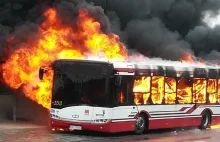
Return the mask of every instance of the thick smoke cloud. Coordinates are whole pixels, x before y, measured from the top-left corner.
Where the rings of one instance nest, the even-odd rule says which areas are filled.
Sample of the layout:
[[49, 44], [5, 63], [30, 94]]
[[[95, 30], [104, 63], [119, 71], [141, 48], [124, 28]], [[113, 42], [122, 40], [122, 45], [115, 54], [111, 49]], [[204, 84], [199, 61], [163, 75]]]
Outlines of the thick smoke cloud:
[[[167, 59], [172, 59], [177, 60], [185, 54], [184, 51], [188, 50], [193, 52], [197, 56], [204, 57], [204, 52], [208, 56], [212, 56], [208, 54], [213, 50], [219, 51], [220, 43], [218, 42], [219, 36], [219, 28], [212, 29], [206, 25], [203, 21], [204, 14], [207, 10], [212, 11], [214, 16], [220, 8], [220, 0], [168, 0], [164, 1], [158, 0], [141, 0], [137, 1], [133, 0], [129, 1], [124, 0], [120, 0], [120, 2], [116, 0], [109, 0], [109, 4], [107, 8], [111, 11], [115, 11], [120, 20], [120, 24], [114, 24], [116, 25], [120, 25], [120, 28], [127, 34], [121, 34], [127, 39], [126, 42], [130, 48], [135, 48], [142, 52], [148, 52], [148, 55], [151, 56], [161, 57]], [[168, 51], [173, 53], [171, 57], [169, 53], [169, 55], [165, 56]]]
[[75, 26], [74, 25], [75, 23], [75, 19], [74, 19], [77, 15], [79, 10], [82, 9], [86, 10], [89, 14], [89, 15], [93, 17], [98, 21], [100, 22], [101, 26], [103, 32], [107, 33], [111, 32], [111, 27], [110, 22], [108, 18], [104, 12], [104, 9], [100, 6], [94, 6], [94, 4], [92, 3], [87, 3], [86, 1], [82, 0], [57, 0], [55, 3], [56, 8], [57, 6], [58, 12], [60, 17], [62, 17], [63, 22], [69, 25]]
[[135, 20], [131, 22], [127, 25], [126, 32], [128, 36], [128, 43], [131, 47], [136, 49], [142, 52], [148, 51], [148, 54], [151, 56], [160, 57], [164, 59], [178, 60], [180, 57], [184, 57], [185, 52], [188, 51], [190, 54], [190, 46], [186, 41], [182, 40], [180, 35], [178, 33], [169, 31], [165, 26], [160, 19], [156, 18], [152, 18], [152, 19], [142, 21], [138, 20]]
[[[3, 0], [0, 3], [0, 40], [1, 38], [0, 46], [1, 46], [0, 50], [7, 46], [6, 39], [8, 40], [10, 32], [14, 36], [16, 40], [11, 42], [11, 47], [16, 48], [22, 45], [26, 46], [25, 44], [27, 40], [32, 40], [34, 41], [38, 26], [44, 19], [42, 14], [45, 9], [52, 6], [58, 8], [58, 13], [64, 23], [74, 26], [74, 21], [79, 9], [84, 9], [88, 11], [90, 15], [94, 17], [101, 23], [102, 29], [105, 33], [113, 32], [119, 35], [122, 41], [128, 48], [137, 50], [145, 54], [150, 57], [159, 57], [174, 60], [178, 60], [188, 52], [204, 58], [212, 55], [214, 51], [219, 52], [220, 43], [218, 42], [219, 36], [219, 26], [212, 29], [206, 25], [203, 21], [204, 12], [207, 10], [211, 11], [215, 15], [220, 8], [220, 0], [137, 0], [80, 0], [18, 0], [11, 1]], [[2, 51], [0, 57], [4, 57], [6, 55]], [[28, 38], [24, 36], [28, 34]]]

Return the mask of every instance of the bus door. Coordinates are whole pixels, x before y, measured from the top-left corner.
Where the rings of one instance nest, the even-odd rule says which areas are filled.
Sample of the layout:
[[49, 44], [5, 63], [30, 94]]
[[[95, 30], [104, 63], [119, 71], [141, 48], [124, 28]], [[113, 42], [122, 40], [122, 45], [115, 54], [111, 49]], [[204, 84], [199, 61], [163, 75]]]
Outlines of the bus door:
[[134, 118], [137, 113], [138, 113], [137, 106], [133, 104], [133, 92], [132, 94], [133, 87], [133, 83], [132, 85], [133, 80], [133, 76], [126, 75], [128, 76], [122, 75], [124, 76], [119, 76], [121, 77], [121, 81], [119, 86], [116, 87], [116, 107], [114, 107], [113, 114], [113, 118], [116, 119], [123, 118], [121, 117], [130, 119]]

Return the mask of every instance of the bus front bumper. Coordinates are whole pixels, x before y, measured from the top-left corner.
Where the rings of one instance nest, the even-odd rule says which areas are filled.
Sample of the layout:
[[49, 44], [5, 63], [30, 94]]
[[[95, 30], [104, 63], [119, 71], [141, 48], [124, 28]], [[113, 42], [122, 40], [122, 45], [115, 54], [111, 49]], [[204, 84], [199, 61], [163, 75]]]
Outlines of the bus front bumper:
[[120, 121], [116, 122], [110, 121], [106, 123], [87, 123], [75, 122], [52, 119], [51, 117], [50, 122], [50, 126], [53, 128], [60, 128], [66, 130], [70, 130], [69, 128], [72, 126], [78, 126], [82, 128], [81, 130], [95, 131], [102, 132], [112, 133], [121, 132], [125, 132], [134, 131], [135, 127], [135, 121], [133, 120]]

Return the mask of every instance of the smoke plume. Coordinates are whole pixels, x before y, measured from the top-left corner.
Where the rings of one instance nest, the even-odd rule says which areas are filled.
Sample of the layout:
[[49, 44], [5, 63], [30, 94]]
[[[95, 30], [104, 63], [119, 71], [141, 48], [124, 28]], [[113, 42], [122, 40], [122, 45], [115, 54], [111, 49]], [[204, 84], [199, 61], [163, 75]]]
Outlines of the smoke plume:
[[[38, 29], [38, 25], [45, 19], [42, 14], [48, 7], [56, 7], [63, 23], [70, 25], [74, 28], [77, 28], [75, 23], [79, 8], [88, 11], [89, 15], [93, 17], [101, 23], [102, 31], [106, 33], [110, 33], [113, 32], [119, 35], [121, 40], [127, 47], [127, 48], [136, 50], [149, 57], [160, 57], [164, 59], [175, 60], [182, 58], [188, 53], [208, 60], [212, 60], [219, 56], [219, 52], [220, 42], [218, 41], [220, 34], [220, 27], [216, 26], [213, 28], [208, 26], [208, 25], [203, 19], [207, 11], [211, 12], [213, 16], [217, 15], [220, 8], [220, 0], [167, 0], [163, 1], [159, 0], [109, 0], [34, 0], [13, 0], [9, 1], [5, 0], [0, 2], [0, 48], [0, 58], [6, 57], [4, 49], [10, 47], [10, 50], [6, 50], [9, 55], [13, 48], [17, 48], [30, 45], [25, 45], [26, 41], [34, 40]], [[10, 41], [10, 45], [6, 44], [9, 39]]]

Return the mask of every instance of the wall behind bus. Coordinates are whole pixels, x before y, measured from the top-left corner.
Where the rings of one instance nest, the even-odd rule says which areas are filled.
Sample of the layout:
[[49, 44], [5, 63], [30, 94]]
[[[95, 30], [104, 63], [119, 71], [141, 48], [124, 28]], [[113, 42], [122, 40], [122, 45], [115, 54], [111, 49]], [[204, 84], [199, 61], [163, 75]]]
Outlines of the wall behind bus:
[[0, 97], [0, 121], [10, 120], [11, 119], [12, 121], [12, 116], [13, 112], [12, 114], [13, 110], [12, 112], [13, 108], [13, 95], [11, 95], [1, 94]]
[[6, 94], [2, 94], [1, 92], [0, 97], [0, 122], [5, 121], [13, 121], [13, 110], [14, 104], [16, 107], [16, 117], [17, 121], [23, 121], [32, 123], [36, 124], [45, 125], [49, 125], [49, 117], [48, 111], [44, 108], [40, 106], [36, 103], [30, 100], [23, 95], [21, 94], [12, 94], [14, 93]]
[[49, 125], [49, 111], [38, 104], [30, 100], [23, 95], [21, 94], [17, 95], [16, 96], [16, 110], [17, 120], [20, 121], [25, 121], [37, 124], [44, 125]]

